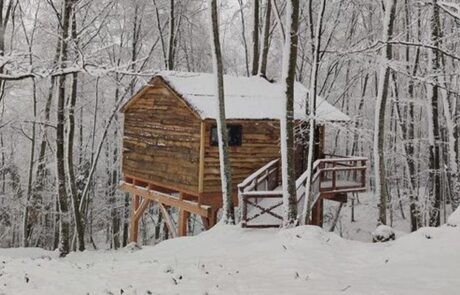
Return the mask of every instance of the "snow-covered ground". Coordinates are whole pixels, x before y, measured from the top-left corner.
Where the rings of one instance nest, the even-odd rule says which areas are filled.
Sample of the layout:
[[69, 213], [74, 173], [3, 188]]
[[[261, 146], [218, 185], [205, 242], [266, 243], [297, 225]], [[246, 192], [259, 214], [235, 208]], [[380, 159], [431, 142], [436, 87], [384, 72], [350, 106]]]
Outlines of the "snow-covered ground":
[[[439, 228], [424, 228], [414, 233], [403, 236], [392, 242], [381, 244], [366, 243], [342, 239], [334, 233], [328, 233], [317, 227], [307, 226], [286, 230], [252, 230], [220, 225], [195, 237], [180, 238], [163, 242], [156, 246], [137, 250], [132, 247], [117, 251], [89, 251], [82, 253], [72, 253], [63, 259], [57, 258], [57, 253], [36, 249], [0, 249], [0, 294], [216, 294], [435, 294], [452, 295], [460, 293], [460, 226], [447, 226]], [[458, 218], [452, 218], [451, 223], [455, 225]]]
[[[378, 214], [378, 200], [371, 194], [367, 192], [359, 194], [359, 203], [355, 201], [354, 222], [351, 221], [351, 200], [344, 204], [341, 210], [334, 232], [346, 239], [368, 242], [372, 242], [372, 233], [376, 228], [378, 222], [377, 218]], [[402, 218], [399, 207], [393, 209], [393, 217], [388, 220], [395, 232], [397, 237], [400, 237], [410, 232], [410, 223], [408, 209], [404, 214], [404, 218]], [[325, 222], [324, 226], [325, 230], [329, 230], [336, 215], [340, 203], [331, 201], [325, 201], [324, 222]], [[405, 208], [409, 208], [406, 204]]]

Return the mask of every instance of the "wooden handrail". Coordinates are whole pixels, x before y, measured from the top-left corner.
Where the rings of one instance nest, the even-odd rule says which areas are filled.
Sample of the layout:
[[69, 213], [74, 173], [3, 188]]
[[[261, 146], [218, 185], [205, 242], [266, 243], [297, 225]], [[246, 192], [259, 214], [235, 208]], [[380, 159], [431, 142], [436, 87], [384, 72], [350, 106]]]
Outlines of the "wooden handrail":
[[[309, 193], [301, 190], [306, 187], [306, 183], [310, 170], [304, 171], [296, 181], [297, 202], [299, 203], [307, 194], [314, 194], [312, 206], [323, 196], [339, 193], [355, 192], [364, 190], [366, 186], [366, 172], [367, 168], [366, 163], [368, 159], [364, 157], [353, 157], [326, 155], [333, 158], [319, 159], [314, 162], [311, 172], [313, 175], [311, 179], [312, 183]], [[271, 161], [245, 179], [238, 186], [243, 218], [242, 223], [243, 227], [268, 227], [268, 225], [248, 225], [247, 222], [256, 218], [264, 214], [277, 215], [271, 211], [282, 203], [282, 201], [278, 202], [275, 206], [264, 208], [257, 204], [257, 200], [267, 198], [282, 198], [283, 194], [281, 190], [270, 190], [268, 183], [274, 179], [269, 177], [275, 172], [277, 177], [279, 170], [280, 159], [276, 159]], [[346, 173], [347, 180], [351, 176], [356, 184], [340, 184], [340, 176]], [[248, 218], [248, 205], [257, 207], [261, 212], [253, 216]], [[265, 189], [259, 190], [258, 186], [265, 181], [267, 184]], [[328, 181], [332, 186], [321, 186]]]
[[280, 159], [276, 159], [274, 160], [273, 160], [268, 163], [261, 168], [256, 171], [246, 178], [242, 183], [238, 184], [238, 188], [244, 188], [252, 184], [254, 180], [256, 180], [267, 171], [269, 170], [277, 164], [278, 164], [279, 160]]

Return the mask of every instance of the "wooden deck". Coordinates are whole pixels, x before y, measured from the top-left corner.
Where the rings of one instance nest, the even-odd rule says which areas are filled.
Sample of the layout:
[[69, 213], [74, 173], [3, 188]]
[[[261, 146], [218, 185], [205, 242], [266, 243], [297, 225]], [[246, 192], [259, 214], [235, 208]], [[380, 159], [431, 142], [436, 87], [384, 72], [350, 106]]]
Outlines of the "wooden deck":
[[[201, 217], [206, 229], [210, 228], [216, 223], [218, 207], [202, 204], [198, 197], [182, 192], [177, 192], [150, 182], [125, 175], [124, 180], [120, 184], [120, 189], [131, 194], [130, 241], [137, 241], [138, 235], [138, 224], [142, 215], [152, 202], [157, 204], [165, 221], [170, 237], [183, 236], [187, 235], [187, 222], [189, 214], [195, 214]], [[241, 210], [241, 221], [243, 227], [265, 228], [270, 227], [281, 227], [283, 219], [283, 197], [281, 185], [280, 160], [276, 159], [268, 163], [252, 174], [238, 185], [238, 199]], [[366, 158], [329, 157], [331, 158], [316, 161], [314, 165], [311, 192], [313, 199], [311, 224], [322, 225], [323, 200], [331, 200], [341, 202], [347, 202], [347, 193], [366, 191]], [[306, 199], [305, 186], [308, 174], [306, 171], [296, 180], [297, 202], [300, 213]], [[177, 223], [170, 214], [170, 207], [177, 208], [178, 216]]]
[[[312, 184], [310, 192], [313, 196], [311, 224], [322, 226], [323, 210], [323, 203], [325, 199], [340, 202], [347, 202], [347, 193], [366, 192], [366, 167], [367, 158], [357, 157], [340, 157], [329, 155], [327, 159], [321, 159], [316, 161], [313, 166], [313, 171]], [[264, 228], [271, 227], [281, 227], [283, 218], [283, 195], [280, 180], [280, 161], [277, 159], [270, 162], [248, 177], [238, 186], [239, 190], [239, 198], [242, 215], [242, 227]], [[306, 170], [296, 181], [297, 199], [298, 208], [300, 213], [306, 200], [305, 187], [308, 174]]]

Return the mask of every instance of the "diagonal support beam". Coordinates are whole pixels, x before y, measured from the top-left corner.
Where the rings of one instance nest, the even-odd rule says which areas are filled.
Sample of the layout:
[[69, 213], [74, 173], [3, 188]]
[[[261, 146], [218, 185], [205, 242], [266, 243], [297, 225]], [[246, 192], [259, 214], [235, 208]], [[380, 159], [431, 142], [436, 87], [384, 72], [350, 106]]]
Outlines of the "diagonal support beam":
[[146, 198], [143, 198], [143, 199], [137, 210], [134, 212], [134, 216], [133, 217], [135, 220], [139, 220], [142, 215], [147, 208], [150, 202], [150, 200]]
[[172, 238], [176, 238], [177, 237], [177, 233], [176, 228], [174, 222], [168, 212], [164, 205], [162, 203], [158, 203], [160, 209], [165, 219], [165, 222], [167, 226], [172, 237]]

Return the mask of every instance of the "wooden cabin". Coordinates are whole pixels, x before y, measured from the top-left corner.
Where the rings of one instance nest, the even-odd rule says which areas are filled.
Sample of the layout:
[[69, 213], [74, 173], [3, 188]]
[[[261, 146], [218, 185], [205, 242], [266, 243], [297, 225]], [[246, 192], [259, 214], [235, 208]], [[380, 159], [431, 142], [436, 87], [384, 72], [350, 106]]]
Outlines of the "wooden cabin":
[[[217, 211], [222, 205], [216, 123], [217, 111], [217, 99], [214, 93], [214, 78], [213, 74], [197, 73], [161, 72], [156, 75], [123, 106], [124, 126], [122, 165], [123, 179], [121, 189], [130, 193], [132, 198], [131, 240], [137, 240], [137, 223], [140, 217], [151, 201], [158, 203], [172, 234], [185, 235], [187, 216], [191, 213], [201, 216], [206, 228], [215, 224]], [[280, 84], [270, 82], [260, 77], [244, 77], [224, 76], [226, 113], [229, 136], [229, 146], [235, 202], [238, 201], [238, 184], [243, 183], [246, 178], [274, 159], [279, 158], [279, 119], [283, 110], [282, 88]], [[343, 121], [350, 120], [347, 116], [324, 100], [318, 99], [317, 115], [320, 121]], [[296, 95], [295, 118], [300, 121], [305, 118], [305, 100], [308, 91], [300, 84], [296, 84], [295, 90]], [[324, 124], [317, 129], [321, 135], [317, 150], [318, 155], [323, 154], [324, 140]], [[169, 206], [179, 208], [179, 220], [176, 222], [167, 214]], [[299, 148], [296, 167], [299, 175], [303, 173], [301, 148]]]

